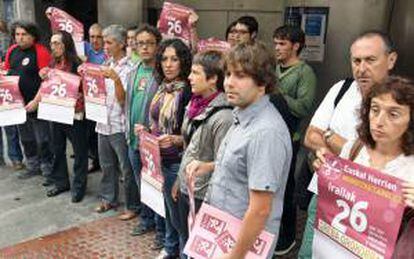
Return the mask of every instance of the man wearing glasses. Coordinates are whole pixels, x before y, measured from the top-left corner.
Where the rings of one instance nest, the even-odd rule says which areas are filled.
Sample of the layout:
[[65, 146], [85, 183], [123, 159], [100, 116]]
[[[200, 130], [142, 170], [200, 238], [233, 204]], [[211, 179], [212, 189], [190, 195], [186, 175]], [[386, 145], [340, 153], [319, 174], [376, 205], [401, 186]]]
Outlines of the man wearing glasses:
[[[137, 29], [136, 36], [136, 45], [138, 54], [140, 59], [135, 68], [130, 73], [127, 88], [126, 104], [125, 107], [127, 122], [126, 136], [127, 138], [129, 157], [135, 176], [139, 176], [142, 166], [138, 149], [139, 140], [135, 134], [143, 128], [147, 128], [149, 124], [149, 105], [158, 88], [154, 75], [155, 71], [155, 59], [157, 48], [162, 38], [160, 33], [155, 27], [145, 24]], [[141, 204], [140, 220], [138, 225], [133, 229], [131, 235], [136, 236], [142, 235], [156, 228], [156, 236], [153, 244], [151, 248], [155, 249], [161, 249], [164, 243], [165, 229], [165, 224], [162, 218], [155, 213], [149, 208], [143, 204]], [[138, 193], [140, 193], [140, 186], [139, 177], [136, 177], [138, 188]]]
[[258, 23], [256, 19], [254, 17], [250, 16], [242, 16], [236, 20], [236, 24], [233, 29], [230, 30], [230, 33], [236, 35], [236, 40], [237, 44], [250, 41], [254, 41], [256, 39], [258, 31]]

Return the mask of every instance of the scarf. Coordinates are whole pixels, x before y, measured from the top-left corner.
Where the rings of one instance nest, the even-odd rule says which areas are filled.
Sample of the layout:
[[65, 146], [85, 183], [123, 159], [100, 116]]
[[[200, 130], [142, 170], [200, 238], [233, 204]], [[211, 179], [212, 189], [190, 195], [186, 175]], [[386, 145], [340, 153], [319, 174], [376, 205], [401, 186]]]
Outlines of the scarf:
[[219, 94], [220, 92], [218, 91], [206, 98], [204, 98], [201, 96], [197, 96], [193, 95], [191, 98], [190, 103], [188, 110], [188, 116], [190, 120], [191, 120], [197, 116], [204, 112], [205, 108], [209, 105], [211, 101], [215, 99]]

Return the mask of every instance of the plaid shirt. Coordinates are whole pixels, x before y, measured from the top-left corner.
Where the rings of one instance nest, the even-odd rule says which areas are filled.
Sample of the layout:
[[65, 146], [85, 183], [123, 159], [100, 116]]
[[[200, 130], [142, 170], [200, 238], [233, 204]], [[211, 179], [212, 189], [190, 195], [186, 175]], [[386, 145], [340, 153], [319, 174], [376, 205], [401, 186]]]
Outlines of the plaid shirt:
[[[116, 98], [115, 93], [115, 82], [111, 79], [105, 79], [105, 84], [107, 93], [106, 104], [108, 111], [108, 124], [97, 123], [96, 128], [96, 132], [103, 135], [111, 135], [117, 133], [125, 132], [126, 128], [126, 121], [124, 107], [120, 105]], [[124, 90], [126, 91], [128, 76], [127, 78], [128, 73], [132, 68], [131, 64], [128, 57], [125, 57], [120, 60], [116, 62], [111, 58], [104, 64], [114, 69], [118, 74], [121, 80]]]

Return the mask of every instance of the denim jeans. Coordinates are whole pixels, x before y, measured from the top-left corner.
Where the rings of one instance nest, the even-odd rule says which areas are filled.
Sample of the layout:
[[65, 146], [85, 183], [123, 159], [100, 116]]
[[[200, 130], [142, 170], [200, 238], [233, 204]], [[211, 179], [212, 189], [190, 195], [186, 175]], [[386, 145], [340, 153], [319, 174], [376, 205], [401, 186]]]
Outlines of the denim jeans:
[[124, 133], [115, 133], [117, 134], [107, 135], [98, 134], [98, 148], [99, 158], [103, 174], [100, 187], [101, 188], [100, 193], [103, 200], [113, 205], [118, 204], [119, 184], [119, 180], [120, 170], [124, 178], [124, 185], [126, 205], [127, 209], [135, 212], [139, 212], [139, 205], [138, 188], [135, 181], [130, 161], [128, 155], [128, 148]]
[[164, 178], [164, 191], [163, 189], [165, 203], [166, 215], [165, 221], [166, 227], [166, 233], [164, 246], [166, 251], [169, 255], [179, 255], [179, 231], [180, 227], [179, 214], [178, 203], [173, 200], [171, 193], [172, 188], [176, 180], [180, 164], [178, 163], [170, 164], [162, 163], [162, 170]]
[[54, 157], [52, 152], [50, 143], [51, 141], [50, 126], [48, 121], [42, 120], [36, 118], [36, 114], [27, 114], [27, 121], [23, 124], [18, 125], [18, 128], [26, 159], [26, 166], [28, 171], [37, 171], [41, 170], [44, 176], [46, 177], [50, 176], [52, 170], [53, 162]]
[[[143, 227], [148, 228], [153, 228], [155, 225], [156, 233], [156, 239], [164, 241], [165, 239], [165, 222], [164, 218], [157, 214], [150, 208], [144, 204], [140, 202], [140, 223]], [[135, 178], [136, 183], [138, 187], [139, 202], [140, 200], [140, 175], [142, 166], [139, 151], [130, 147], [128, 149], [129, 158], [131, 163]]]
[[20, 139], [18, 129], [16, 125], [11, 125], [13, 126], [8, 126], [4, 127], [7, 139], [8, 155], [9, 159], [13, 162], [22, 162], [23, 158], [23, 155], [22, 150], [20, 144]]

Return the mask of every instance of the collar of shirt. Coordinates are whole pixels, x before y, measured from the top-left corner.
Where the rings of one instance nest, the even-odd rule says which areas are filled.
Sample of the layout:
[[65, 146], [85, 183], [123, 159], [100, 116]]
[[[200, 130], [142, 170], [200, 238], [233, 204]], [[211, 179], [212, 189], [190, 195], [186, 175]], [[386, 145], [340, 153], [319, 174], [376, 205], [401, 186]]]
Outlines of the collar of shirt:
[[243, 109], [241, 109], [238, 107], [234, 108], [233, 112], [233, 116], [234, 124], [236, 125], [240, 124], [243, 127], [247, 127], [254, 119], [260, 111], [264, 109], [266, 105], [269, 101], [269, 99], [268, 95], [262, 96], [259, 100], [254, 103]]
[[111, 67], [115, 67], [122, 66], [126, 64], [128, 64], [129, 57], [125, 56], [124, 57], [117, 61], [116, 62], [112, 56], [106, 63], [106, 65], [110, 66]]

